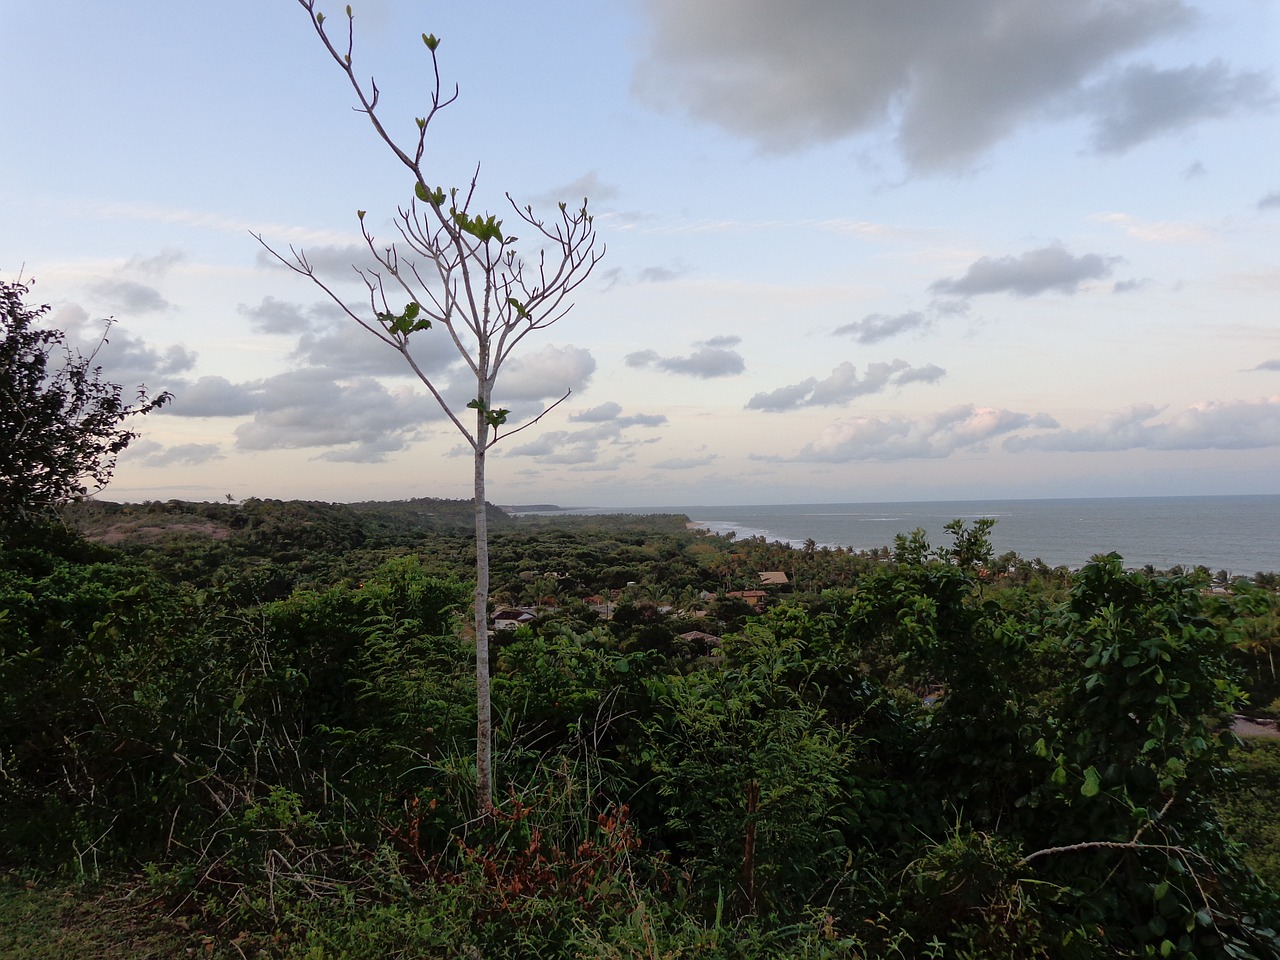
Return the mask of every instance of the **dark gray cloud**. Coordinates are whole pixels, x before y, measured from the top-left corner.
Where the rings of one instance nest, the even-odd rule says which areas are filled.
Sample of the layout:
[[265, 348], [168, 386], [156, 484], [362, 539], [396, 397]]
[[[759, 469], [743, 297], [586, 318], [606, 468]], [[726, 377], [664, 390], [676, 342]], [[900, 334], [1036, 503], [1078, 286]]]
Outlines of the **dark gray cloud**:
[[[304, 364], [327, 369], [340, 376], [361, 375], [395, 377], [414, 377], [414, 371], [399, 352], [344, 316], [341, 321], [303, 332], [290, 356]], [[411, 338], [411, 354], [421, 369], [429, 376], [441, 373], [461, 361], [451, 339], [445, 331], [433, 328], [416, 333]]]
[[1088, 96], [1095, 117], [1095, 148], [1102, 153], [1122, 152], [1162, 134], [1185, 129], [1205, 120], [1217, 119], [1265, 108], [1275, 100], [1270, 78], [1260, 73], [1233, 73], [1220, 59], [1206, 65], [1161, 70], [1149, 64], [1132, 65], [1092, 89]]
[[1075, 293], [1083, 282], [1108, 277], [1122, 258], [1092, 254], [1073, 256], [1062, 245], [1055, 244], [1017, 256], [984, 257], [972, 263], [963, 277], [942, 279], [931, 285], [933, 292], [968, 297], [985, 294], [1004, 293], [1027, 297], [1053, 291], [1070, 295]]
[[93, 285], [91, 289], [94, 295], [104, 301], [105, 310], [133, 314], [152, 313], [172, 309], [171, 305], [156, 288], [136, 282], [124, 280], [103, 280]]
[[220, 376], [204, 376], [195, 381], [176, 381], [168, 388], [175, 394], [173, 403], [164, 408], [166, 414], [190, 417], [208, 417], [247, 416], [261, 405], [260, 388], [252, 384], [236, 384]]
[[1032, 5], [1022, 0], [919, 0], [911, 4], [863, 0], [791, 0], [782, 16], [775, 0], [643, 0], [653, 28], [634, 84], [641, 96], [727, 130], [771, 151], [790, 151], [876, 129], [891, 129], [906, 162], [917, 172], [964, 168], [993, 145], [1029, 123], [1078, 115], [1095, 121], [1097, 145], [1114, 151], [1233, 109], [1257, 109], [1265, 93], [1264, 80], [1252, 74], [1235, 74], [1223, 64], [1167, 70], [1125, 66], [1135, 52], [1195, 25], [1198, 16], [1186, 0], [1040, 0]]
[[615, 420], [621, 413], [623, 408], [617, 402], [609, 401], [597, 406], [569, 416], [570, 422], [604, 422]]
[[945, 369], [932, 363], [921, 367], [910, 368], [898, 374], [895, 380], [895, 385], [900, 386], [915, 382], [926, 383], [934, 383], [941, 379], [946, 373]]
[[1280, 208], [1280, 191], [1276, 191], [1268, 194], [1260, 199], [1257, 203], [1258, 210], [1267, 210]]
[[190, 370], [195, 366], [197, 355], [180, 344], [170, 345], [162, 349], [151, 346], [141, 339], [116, 328], [108, 332], [108, 343], [99, 357], [110, 370], [113, 378], [118, 377], [129, 383], [150, 379], [171, 377]]
[[285, 334], [298, 333], [311, 330], [313, 325], [313, 317], [308, 309], [299, 304], [279, 300], [267, 295], [256, 307], [241, 303], [237, 307], [237, 312], [248, 318], [255, 331], [272, 334]]
[[[95, 364], [101, 365], [105, 378], [112, 382], [131, 387], [145, 383], [153, 395], [182, 382], [179, 375], [193, 369], [198, 356], [180, 343], [158, 348], [127, 332], [123, 325], [91, 320], [86, 310], [77, 304], [68, 304], [59, 307], [51, 317], [54, 325], [66, 333], [69, 345], [85, 357], [93, 355]], [[104, 331], [107, 339], [103, 342]]]
[[570, 422], [593, 423], [606, 423], [625, 428], [631, 426], [654, 427], [667, 423], [668, 419], [665, 415], [643, 414], [622, 415], [622, 408], [620, 404], [610, 401], [569, 417]]
[[1016, 430], [1031, 427], [1056, 427], [1056, 421], [1044, 414], [1031, 414], [974, 405], [960, 405], [935, 414], [919, 418], [892, 416], [883, 418], [865, 417], [837, 421], [822, 431], [818, 438], [805, 446], [793, 457], [757, 457], [757, 459], [834, 463], [944, 458], [962, 450], [985, 450], [990, 441]]
[[425, 424], [442, 416], [432, 399], [410, 390], [392, 391], [375, 379], [366, 377], [337, 382], [328, 371], [312, 368], [291, 371], [256, 383], [251, 387], [259, 403], [252, 418], [235, 429], [237, 447], [243, 450], [260, 450], [326, 447], [323, 459], [379, 463], [389, 453], [401, 450], [420, 437]]
[[1072, 430], [1062, 429], [1034, 436], [1008, 438], [1003, 445], [1010, 451], [1055, 451], [1086, 452], [1140, 449], [1180, 451], [1195, 450], [1238, 450], [1280, 446], [1280, 396], [1251, 401], [1215, 401], [1198, 404], [1157, 421], [1166, 410], [1150, 404], [1140, 404], [1112, 414], [1087, 427]]
[[734, 335], [720, 335], [709, 338], [702, 342], [707, 346], [718, 349], [726, 349], [734, 347], [741, 343], [741, 337]]
[[864, 375], [860, 377], [853, 363], [845, 361], [836, 366], [828, 377], [822, 380], [812, 378], [768, 392], [757, 393], [746, 403], [746, 408], [770, 412], [779, 412], [804, 407], [841, 405], [857, 397], [881, 392], [892, 386], [900, 386], [915, 382], [937, 382], [946, 372], [935, 364], [916, 368], [900, 358], [889, 362], [875, 362], [868, 364]]
[[694, 352], [688, 356], [662, 356], [653, 350], [634, 352], [626, 356], [625, 363], [634, 368], [652, 368], [672, 373], [707, 379], [739, 375], [745, 370], [745, 362], [741, 354], [730, 348], [738, 344], [740, 338], [720, 336], [694, 344]]
[[852, 336], [855, 341], [864, 344], [873, 344], [911, 330], [925, 330], [933, 323], [926, 315], [918, 311], [912, 311], [894, 316], [883, 314], [869, 314], [861, 320], [842, 325], [834, 330], [835, 334]]

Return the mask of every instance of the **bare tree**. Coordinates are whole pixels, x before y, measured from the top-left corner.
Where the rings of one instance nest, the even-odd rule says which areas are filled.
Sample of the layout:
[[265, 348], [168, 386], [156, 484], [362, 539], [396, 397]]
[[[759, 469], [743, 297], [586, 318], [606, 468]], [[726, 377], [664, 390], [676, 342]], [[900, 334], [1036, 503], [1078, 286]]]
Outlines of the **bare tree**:
[[[395, 226], [400, 238], [381, 248], [365, 223], [365, 211], [358, 211], [361, 232], [378, 268], [354, 268], [367, 288], [367, 306], [351, 307], [317, 274], [303, 251], [291, 246], [286, 257], [256, 238], [287, 267], [313, 281], [354, 321], [400, 354], [473, 450], [475, 535], [477, 552], [474, 603], [477, 699], [477, 798], [481, 816], [492, 810], [493, 771], [487, 610], [489, 582], [486, 499], [486, 453], [500, 440], [531, 426], [568, 396], [568, 391], [529, 422], [509, 427], [509, 410], [493, 405], [493, 394], [502, 366], [527, 336], [551, 326], [571, 309], [570, 294], [586, 279], [603, 254], [585, 199], [577, 209], [560, 202], [557, 218], [547, 223], [505, 195], [520, 223], [533, 231], [538, 252], [527, 259], [516, 252], [516, 237], [505, 235], [502, 221], [492, 214], [472, 213], [479, 166], [466, 189], [433, 187], [422, 167], [428, 132], [435, 115], [458, 99], [457, 85], [446, 95], [441, 82], [435, 35], [423, 34], [433, 78], [428, 112], [416, 120], [416, 141], [404, 146], [389, 133], [378, 112], [379, 89], [375, 80], [361, 82], [353, 67], [353, 15], [348, 5], [345, 42], [335, 43], [326, 29], [324, 14], [316, 10], [316, 0], [297, 0], [308, 14], [318, 37], [348, 79], [363, 112], [382, 141], [414, 176], [414, 197], [396, 212]], [[475, 417], [454, 409], [411, 353], [411, 339], [435, 328], [435, 336], [446, 335], [475, 378], [475, 397], [466, 404]]]

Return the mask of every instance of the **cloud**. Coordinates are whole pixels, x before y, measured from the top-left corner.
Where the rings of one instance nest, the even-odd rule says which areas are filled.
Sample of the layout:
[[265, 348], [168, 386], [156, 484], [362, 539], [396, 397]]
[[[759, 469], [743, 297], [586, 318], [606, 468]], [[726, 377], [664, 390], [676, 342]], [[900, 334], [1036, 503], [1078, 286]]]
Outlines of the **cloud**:
[[603, 422], [616, 419], [621, 413], [622, 409], [621, 405], [615, 402], [610, 401], [569, 417], [570, 422]]
[[538, 401], [562, 396], [568, 389], [580, 390], [588, 384], [596, 368], [596, 361], [588, 350], [570, 345], [548, 345], [535, 352], [513, 356], [500, 372], [495, 391], [495, 402], [503, 404], [525, 401]]
[[882, 314], [869, 314], [861, 320], [842, 325], [833, 331], [836, 335], [851, 335], [856, 342], [864, 344], [873, 344], [911, 330], [923, 330], [931, 326], [932, 321], [918, 310], [893, 316]]
[[547, 432], [530, 441], [506, 451], [507, 456], [535, 458], [541, 464], [576, 465], [602, 464], [601, 458], [606, 449], [634, 446], [638, 441], [627, 439], [623, 434], [630, 427], [654, 428], [668, 422], [664, 415], [633, 414], [624, 416], [620, 405], [608, 402], [569, 419], [576, 422], [584, 422], [590, 425], [578, 430], [556, 430]]
[[617, 197], [619, 189], [614, 185], [603, 181], [597, 171], [593, 170], [564, 185], [556, 187], [537, 197], [533, 200], [535, 216], [538, 214], [538, 205], [556, 206], [563, 201], [571, 212], [579, 208], [584, 198], [588, 200], [589, 207]]
[[700, 457], [667, 459], [653, 464], [654, 468], [668, 470], [687, 470], [709, 465], [719, 458], [717, 454], [708, 454]]
[[[108, 381], [130, 386], [147, 383], [152, 395], [170, 387], [169, 383], [182, 383], [176, 376], [195, 367], [197, 355], [178, 343], [159, 349], [129, 333], [119, 324], [109, 325], [104, 321], [93, 321], [78, 303], [59, 306], [51, 318], [55, 326], [66, 333], [69, 345], [85, 357], [94, 356], [94, 363], [102, 365], [104, 376]], [[102, 342], [105, 329], [107, 342]]]
[[1280, 359], [1271, 359], [1262, 362], [1252, 369], [1256, 371], [1280, 371]]
[[667, 372], [707, 379], [738, 375], [745, 371], [745, 362], [741, 354], [730, 348], [739, 344], [740, 338], [733, 336], [719, 336], [694, 344], [694, 352], [688, 356], [660, 356], [656, 351], [648, 350], [628, 354], [625, 359], [626, 364], [634, 368], [650, 367]]
[[192, 417], [211, 417], [246, 416], [258, 408], [261, 402], [259, 393], [252, 385], [235, 384], [220, 376], [204, 376], [193, 382], [179, 381], [170, 384], [169, 388], [175, 395], [173, 403], [164, 408], [164, 412], [169, 415]]
[[296, 333], [311, 330], [313, 322], [307, 310], [298, 304], [282, 301], [267, 295], [256, 307], [241, 303], [237, 307], [237, 312], [248, 318], [254, 331], [271, 334], [281, 334]]
[[157, 276], [164, 275], [173, 267], [187, 260], [187, 255], [181, 251], [173, 248], [164, 248], [157, 254], [149, 257], [135, 256], [126, 261], [125, 268]]
[[1152, 281], [1148, 278], [1132, 279], [1122, 281], [1118, 281], [1113, 285], [1112, 292], [1116, 294], [1122, 294], [1132, 292], [1149, 285]]
[[1030, 4], [1022, 0], [919, 0], [915, 3], [885, 3], [878, 0], [793, 0], [781, 16], [775, 0], [643, 0], [651, 22], [647, 51], [633, 82], [638, 95], [750, 140], [766, 151], [792, 151], [870, 131], [889, 130], [909, 167], [923, 173], [968, 167], [989, 148], [1030, 123], [1079, 115], [1094, 120], [1097, 146], [1122, 150], [1144, 139], [1223, 114], [1232, 95], [1242, 98], [1235, 109], [1256, 109], [1265, 91], [1257, 74], [1234, 74], [1223, 64], [1163, 70], [1145, 66], [1120, 67], [1127, 58], [1157, 41], [1195, 26], [1198, 18], [1188, 0], [1043, 0]]
[[[305, 364], [326, 369], [340, 376], [360, 375], [394, 377], [415, 377], [414, 371], [399, 352], [344, 315], [339, 321], [321, 328], [301, 333], [291, 357]], [[429, 376], [440, 373], [461, 361], [451, 339], [445, 331], [434, 328], [412, 334], [409, 351], [421, 370]], [[474, 387], [470, 387], [470, 394], [474, 396]]]
[[1156, 421], [1165, 411], [1151, 404], [1139, 404], [1107, 416], [1090, 426], [1073, 430], [1062, 429], [1032, 437], [1010, 437], [1003, 446], [1010, 451], [1051, 451], [1088, 452], [1138, 449], [1161, 450], [1235, 450], [1280, 446], [1280, 395], [1253, 401], [1208, 401], [1191, 406], [1162, 421]]
[[159, 467], [176, 465], [187, 466], [196, 466], [213, 460], [225, 458], [218, 444], [187, 443], [158, 449], [153, 452], [146, 452], [139, 460], [144, 466]]
[[1220, 119], [1242, 112], [1263, 109], [1275, 100], [1270, 81], [1264, 74], [1252, 72], [1233, 74], [1221, 60], [1205, 65], [1161, 70], [1149, 64], [1135, 64], [1091, 89], [1087, 97], [1096, 116], [1094, 146], [1099, 153], [1123, 152], [1160, 134], [1186, 129], [1203, 120]]
[[[331, 282], [352, 282], [363, 286], [363, 282], [356, 269], [385, 272], [365, 243], [319, 244], [299, 248], [299, 253], [303, 254], [316, 274]], [[261, 249], [256, 256], [258, 266], [273, 269], [287, 269], [269, 250]], [[286, 260], [292, 262], [292, 256], [287, 248], [279, 251]], [[407, 268], [411, 265], [411, 261], [406, 260], [401, 263]]]
[[335, 381], [328, 371], [312, 368], [285, 373], [256, 383], [252, 388], [259, 403], [252, 420], [238, 426], [235, 431], [237, 448], [255, 451], [285, 448], [336, 447], [322, 455], [322, 459], [380, 463], [389, 453], [401, 450], [421, 435], [424, 424], [442, 416], [432, 399], [407, 389], [391, 390], [376, 380], [366, 377], [344, 382]]
[[120, 280], [103, 280], [93, 285], [92, 292], [106, 302], [107, 309], [134, 314], [157, 312], [172, 309], [172, 305], [154, 288], [137, 282]]
[[1058, 243], [1019, 255], [996, 258], [984, 257], [972, 263], [963, 277], [943, 279], [931, 284], [931, 291], [961, 296], [970, 296], [1006, 292], [1022, 297], [1028, 297], [1052, 291], [1073, 295], [1084, 281], [1109, 277], [1115, 264], [1121, 262], [1122, 258], [1090, 254], [1074, 257]]
[[808, 444], [793, 457], [757, 457], [761, 459], [834, 463], [944, 458], [965, 449], [983, 450], [992, 439], [1022, 428], [1056, 426], [1056, 421], [1044, 414], [1032, 415], [989, 407], [960, 405], [939, 413], [916, 419], [904, 416], [894, 416], [883, 418], [863, 417], [837, 421], [824, 429], [816, 440]]
[[673, 268], [660, 266], [652, 266], [641, 270], [637, 277], [639, 283], [662, 283], [671, 282], [679, 278], [688, 272], [687, 267], [681, 266]]
[[668, 422], [667, 416], [659, 414], [635, 414], [623, 417], [621, 404], [610, 401], [569, 417], [570, 422], [597, 423], [610, 423], [621, 427], [634, 426], [654, 427]]
[[746, 408], [770, 412], [779, 412], [803, 407], [830, 406], [843, 404], [856, 397], [881, 392], [891, 386], [899, 386], [914, 382], [935, 382], [945, 375], [945, 370], [934, 365], [916, 368], [899, 358], [887, 363], [875, 362], [868, 364], [864, 375], [860, 378], [854, 365], [845, 361], [836, 366], [825, 380], [812, 378], [768, 392], [757, 393], [746, 403]]
[[1280, 208], [1280, 191], [1276, 191], [1268, 194], [1260, 199], [1257, 203], [1258, 210], [1267, 210]]

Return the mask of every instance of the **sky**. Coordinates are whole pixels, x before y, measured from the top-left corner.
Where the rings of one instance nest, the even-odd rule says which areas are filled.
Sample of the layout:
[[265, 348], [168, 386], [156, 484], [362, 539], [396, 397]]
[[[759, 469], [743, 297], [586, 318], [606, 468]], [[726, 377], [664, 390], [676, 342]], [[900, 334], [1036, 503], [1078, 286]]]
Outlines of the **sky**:
[[[474, 209], [518, 223], [506, 195], [548, 217], [587, 198], [604, 257], [574, 296], [570, 314], [526, 339], [499, 376], [494, 401], [525, 421], [571, 393], [538, 423], [501, 441], [488, 456], [489, 498], [493, 503], [631, 506], [1280, 493], [1280, 0], [787, 0], [540, 0], [354, 0], [354, 66], [380, 88], [379, 113], [396, 139], [412, 143], [433, 83], [424, 32], [440, 37], [439, 69], [458, 100], [434, 116], [427, 137], [427, 174], [447, 188], [480, 179]], [[342, 300], [358, 308], [365, 291], [351, 265], [369, 263], [355, 211], [382, 246], [414, 181], [375, 134], [297, 1], [0, 0], [0, 278], [34, 281], [29, 302], [50, 304], [47, 322], [88, 348], [114, 318], [100, 361], [113, 382], [173, 393], [173, 403], [141, 420], [104, 500], [270, 498], [348, 501], [471, 496], [471, 451], [402, 358], [341, 313], [315, 284], [284, 269], [260, 244], [303, 250]], [[415, 333], [414, 358], [452, 404], [475, 395], [447, 339]], [[319, 0], [330, 26], [345, 32], [344, 5]]]

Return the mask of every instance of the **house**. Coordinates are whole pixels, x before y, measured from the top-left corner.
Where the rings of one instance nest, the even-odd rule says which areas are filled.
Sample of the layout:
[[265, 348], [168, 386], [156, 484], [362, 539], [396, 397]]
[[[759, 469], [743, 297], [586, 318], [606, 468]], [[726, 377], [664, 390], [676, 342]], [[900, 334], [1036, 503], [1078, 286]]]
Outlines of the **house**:
[[768, 595], [766, 591], [762, 590], [746, 590], [742, 591], [731, 591], [725, 594], [727, 597], [736, 597], [741, 599], [749, 605], [758, 610], [762, 610]]
[[495, 630], [506, 631], [514, 630], [519, 626], [532, 622], [536, 618], [530, 610], [515, 608], [504, 608], [496, 611], [493, 616], [493, 625]]
[[761, 586], [785, 586], [789, 585], [789, 580], [786, 573], [782, 571], [768, 571], [758, 573]]

